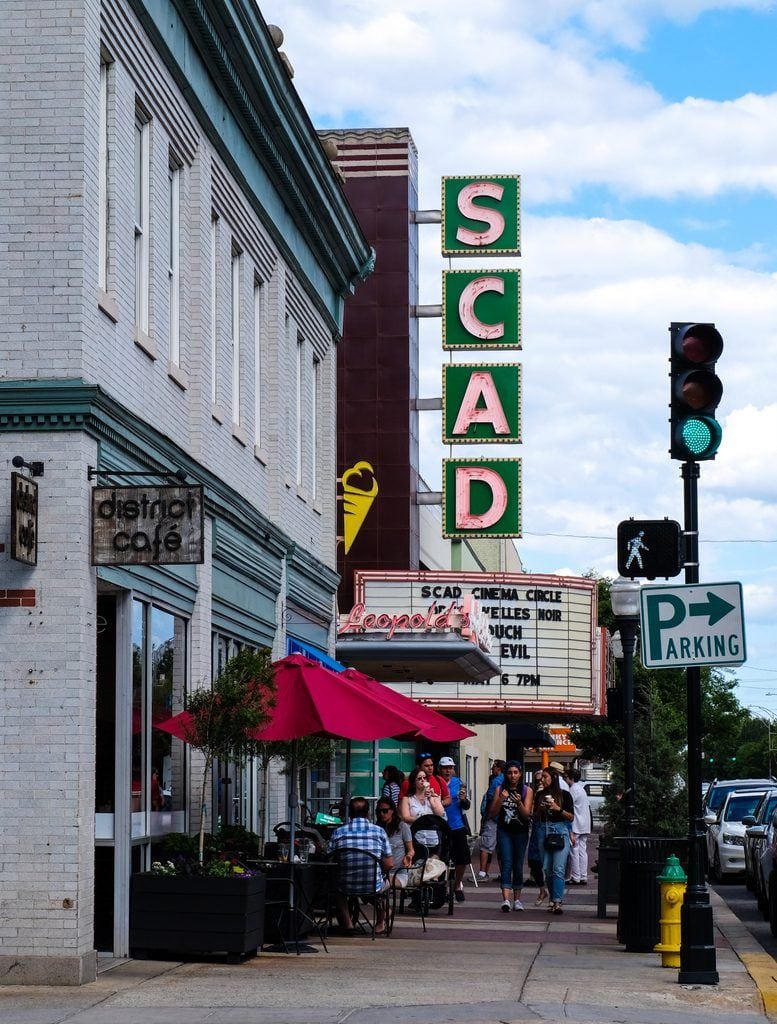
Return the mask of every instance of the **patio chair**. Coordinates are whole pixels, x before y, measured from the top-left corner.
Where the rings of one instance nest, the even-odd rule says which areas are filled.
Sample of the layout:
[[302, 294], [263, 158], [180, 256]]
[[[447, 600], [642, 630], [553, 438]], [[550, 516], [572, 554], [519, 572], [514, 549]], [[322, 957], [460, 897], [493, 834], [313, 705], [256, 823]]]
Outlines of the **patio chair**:
[[[326, 916], [325, 935], [329, 922], [334, 915], [338, 896], [346, 898], [354, 927], [370, 935], [375, 940], [379, 913], [381, 909], [387, 935], [390, 931], [389, 881], [382, 867], [380, 858], [368, 851], [356, 847], [342, 846], [331, 852], [330, 859], [338, 866], [330, 889]], [[383, 888], [377, 891], [378, 880]]]
[[[447, 904], [449, 916], [453, 915], [455, 882], [455, 871], [451, 856], [450, 828], [446, 820], [436, 815], [423, 815], [411, 823], [411, 833], [416, 854], [414, 865], [409, 871], [408, 884], [403, 888], [397, 888], [392, 877], [392, 921], [397, 912], [404, 914], [406, 899], [411, 899], [421, 918], [423, 930], [426, 931], [426, 918], [430, 910], [439, 908]], [[429, 879], [431, 858], [437, 858], [444, 866], [444, 872], [433, 880]], [[436, 843], [427, 845], [418, 840], [418, 833], [436, 833]]]

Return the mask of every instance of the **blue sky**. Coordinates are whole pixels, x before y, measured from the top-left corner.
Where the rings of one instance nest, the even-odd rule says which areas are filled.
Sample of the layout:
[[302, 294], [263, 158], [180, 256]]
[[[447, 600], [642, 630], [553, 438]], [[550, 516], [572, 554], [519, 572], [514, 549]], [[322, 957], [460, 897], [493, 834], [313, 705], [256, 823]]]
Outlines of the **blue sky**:
[[[384, 0], [269, 0], [261, 5], [265, 18], [282, 26], [295, 84], [318, 127], [408, 126], [419, 150], [420, 207], [438, 208], [441, 174], [521, 173], [522, 178], [523, 424], [524, 538], [516, 543], [528, 571], [582, 573], [589, 569], [616, 576], [615, 531], [620, 519], [670, 517], [683, 521], [680, 465], [668, 459], [668, 325], [671, 321], [714, 320], [726, 344], [717, 368], [725, 387], [719, 413], [725, 432], [717, 460], [703, 464], [700, 491], [702, 582], [740, 580], [744, 587], [749, 662], [738, 672], [741, 702], [777, 710], [777, 371], [777, 12], [767, 0], [494, 0]], [[421, 320], [421, 385], [424, 396], [440, 395], [440, 325]], [[422, 303], [440, 302], [439, 232], [425, 227], [420, 236]], [[439, 413], [422, 414], [422, 471], [432, 487], [439, 486], [441, 457]]]

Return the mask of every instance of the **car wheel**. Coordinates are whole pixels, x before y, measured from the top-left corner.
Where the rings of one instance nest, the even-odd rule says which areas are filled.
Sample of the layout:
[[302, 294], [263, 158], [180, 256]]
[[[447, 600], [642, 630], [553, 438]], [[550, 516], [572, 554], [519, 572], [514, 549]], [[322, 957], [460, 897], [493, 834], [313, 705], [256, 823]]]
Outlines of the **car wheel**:
[[723, 879], [721, 868], [720, 857], [718, 849], [716, 847], [714, 855], [712, 871], [712, 878], [714, 882], [721, 883]]
[[777, 887], [775, 884], [774, 874], [771, 875], [769, 882], [768, 917], [770, 925], [771, 934], [777, 938]]

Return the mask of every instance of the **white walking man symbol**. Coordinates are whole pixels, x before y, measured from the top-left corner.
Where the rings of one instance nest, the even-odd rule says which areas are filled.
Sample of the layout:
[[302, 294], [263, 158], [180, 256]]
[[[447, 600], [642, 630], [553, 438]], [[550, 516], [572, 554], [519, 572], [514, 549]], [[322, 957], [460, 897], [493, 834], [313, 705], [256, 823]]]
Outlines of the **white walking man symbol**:
[[643, 570], [643, 563], [641, 555], [641, 550], [649, 551], [649, 548], [643, 543], [644, 531], [640, 531], [636, 536], [627, 541], [627, 546], [629, 554], [626, 563], [626, 570], [630, 567], [633, 561], [636, 561], [639, 568]]

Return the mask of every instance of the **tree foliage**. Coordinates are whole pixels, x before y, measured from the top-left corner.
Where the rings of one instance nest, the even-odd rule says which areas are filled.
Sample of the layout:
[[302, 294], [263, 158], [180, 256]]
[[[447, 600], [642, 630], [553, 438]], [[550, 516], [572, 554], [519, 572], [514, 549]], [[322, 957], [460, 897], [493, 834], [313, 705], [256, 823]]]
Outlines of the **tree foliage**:
[[203, 754], [202, 798], [203, 802], [200, 824], [199, 857], [202, 864], [204, 847], [205, 806], [204, 802], [208, 778], [217, 759], [243, 766], [250, 757], [260, 754], [261, 742], [251, 737], [252, 733], [263, 726], [268, 720], [275, 702], [275, 690], [272, 666], [269, 651], [255, 652], [244, 650], [228, 661], [223, 671], [209, 688], [200, 688], [192, 694], [187, 705], [190, 721], [186, 729], [185, 740]]
[[[636, 807], [640, 833], [644, 835], [678, 835], [686, 831], [687, 799], [686, 791], [687, 697], [686, 674], [683, 669], [649, 669], [642, 666], [638, 643], [634, 658]], [[767, 771], [768, 739], [766, 723], [752, 717], [736, 698], [736, 679], [718, 669], [703, 668], [702, 673], [702, 744], [705, 757], [704, 773], [709, 777], [733, 778], [764, 775]], [[588, 760], [612, 763], [614, 784], [605, 805], [606, 831], [611, 835], [622, 834], [623, 824], [623, 725], [602, 720], [576, 724], [570, 736]], [[599, 623], [613, 632], [617, 627], [610, 600], [611, 581], [591, 572], [586, 575], [597, 580]]]

